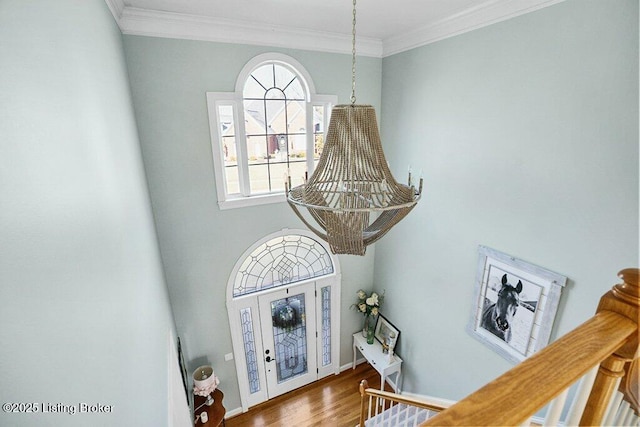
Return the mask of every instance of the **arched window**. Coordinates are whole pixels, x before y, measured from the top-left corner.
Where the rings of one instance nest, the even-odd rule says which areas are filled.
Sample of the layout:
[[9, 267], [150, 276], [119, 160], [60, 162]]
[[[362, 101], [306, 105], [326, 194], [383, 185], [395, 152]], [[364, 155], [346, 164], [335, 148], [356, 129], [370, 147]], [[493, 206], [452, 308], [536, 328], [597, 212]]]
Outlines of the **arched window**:
[[334, 273], [334, 269], [332, 259], [325, 247], [313, 238], [298, 234], [287, 234], [278, 236], [258, 245], [244, 259], [237, 271], [233, 288], [233, 298], [259, 291], [327, 275]]
[[221, 209], [284, 201], [285, 180], [289, 177], [294, 186], [302, 183], [306, 174], [311, 174], [320, 156], [324, 141], [324, 134], [331, 109], [337, 97], [316, 95], [311, 77], [297, 61], [285, 55], [270, 53], [257, 56], [247, 63], [238, 76], [235, 93], [208, 92], [207, 97], [218, 200]]

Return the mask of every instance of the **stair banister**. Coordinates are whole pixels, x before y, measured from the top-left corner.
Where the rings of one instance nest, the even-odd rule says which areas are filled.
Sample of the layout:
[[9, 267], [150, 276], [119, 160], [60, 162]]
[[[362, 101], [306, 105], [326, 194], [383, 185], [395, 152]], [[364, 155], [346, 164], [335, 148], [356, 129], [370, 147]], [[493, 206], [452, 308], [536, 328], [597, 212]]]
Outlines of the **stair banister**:
[[604, 417], [608, 402], [616, 388], [620, 377], [624, 374], [626, 364], [638, 357], [638, 325], [640, 301], [639, 269], [624, 269], [618, 275], [623, 281], [602, 297], [595, 316], [477, 391], [425, 422], [422, 426], [439, 425], [521, 425], [550, 401], [559, 395], [596, 365], [600, 367], [580, 421], [580, 425], [600, 425]]

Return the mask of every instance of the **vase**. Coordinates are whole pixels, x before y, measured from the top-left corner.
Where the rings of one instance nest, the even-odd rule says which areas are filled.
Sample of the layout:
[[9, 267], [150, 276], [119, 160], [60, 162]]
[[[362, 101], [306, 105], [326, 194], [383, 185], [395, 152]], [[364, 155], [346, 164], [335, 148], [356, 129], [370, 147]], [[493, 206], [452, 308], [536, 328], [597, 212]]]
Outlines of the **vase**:
[[362, 333], [362, 334], [367, 340], [368, 345], [369, 344], [373, 344], [374, 335], [375, 323], [373, 316], [369, 315], [365, 315]]
[[370, 327], [367, 332], [367, 343], [371, 345], [372, 344], [374, 343], [374, 327]]

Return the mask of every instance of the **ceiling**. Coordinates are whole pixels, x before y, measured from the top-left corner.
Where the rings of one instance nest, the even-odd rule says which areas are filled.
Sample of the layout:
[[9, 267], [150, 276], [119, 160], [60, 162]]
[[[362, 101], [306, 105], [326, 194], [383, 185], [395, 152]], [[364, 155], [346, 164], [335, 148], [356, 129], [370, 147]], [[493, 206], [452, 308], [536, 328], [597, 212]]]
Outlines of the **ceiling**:
[[[123, 33], [130, 34], [275, 46], [344, 53], [351, 53], [352, 0], [106, 0]], [[358, 53], [369, 56], [383, 57], [549, 6], [564, 0], [360, 0], [357, 5], [357, 29]]]

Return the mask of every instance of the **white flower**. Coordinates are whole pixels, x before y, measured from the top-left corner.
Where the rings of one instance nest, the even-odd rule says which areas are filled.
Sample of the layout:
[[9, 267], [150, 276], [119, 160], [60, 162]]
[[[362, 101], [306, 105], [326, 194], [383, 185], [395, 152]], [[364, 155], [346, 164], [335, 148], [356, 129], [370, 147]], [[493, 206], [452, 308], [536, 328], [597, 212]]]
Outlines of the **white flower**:
[[376, 307], [372, 308], [371, 313], [372, 315], [377, 316], [378, 314], [378, 309], [379, 308]]
[[366, 312], [367, 309], [367, 305], [363, 303], [359, 304], [358, 306], [361, 312]]
[[373, 299], [374, 303], [374, 305], [378, 305], [379, 301], [379, 297], [377, 293], [373, 292], [375, 293], [372, 293], [371, 298]]
[[358, 298], [361, 299], [361, 300], [366, 298], [366, 294], [363, 290], [359, 290], [357, 293]]
[[370, 297], [366, 299], [366, 304], [370, 306], [374, 306], [376, 303], [376, 302], [373, 297]]

